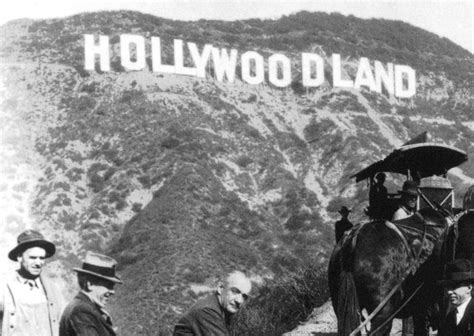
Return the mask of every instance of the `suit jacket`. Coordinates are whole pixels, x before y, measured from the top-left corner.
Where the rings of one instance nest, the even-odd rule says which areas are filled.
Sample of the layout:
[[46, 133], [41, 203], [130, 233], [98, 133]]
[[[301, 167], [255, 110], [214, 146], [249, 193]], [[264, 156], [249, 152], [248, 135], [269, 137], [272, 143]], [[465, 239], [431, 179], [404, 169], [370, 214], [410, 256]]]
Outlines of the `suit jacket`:
[[109, 316], [104, 314], [97, 305], [90, 300], [88, 296], [81, 292], [80, 291], [65, 309], [61, 317], [59, 332], [59, 336], [115, 336], [116, 334], [112, 326], [112, 323]]
[[229, 319], [224, 310], [220, 305], [216, 293], [198, 301], [189, 311], [189, 312], [182, 316], [176, 325], [174, 331], [173, 336], [229, 336]]
[[455, 311], [453, 310], [447, 314], [445, 321], [441, 325], [437, 336], [474, 336], [474, 299], [473, 297], [467, 306], [463, 316], [461, 320], [457, 326], [456, 321]]
[[[15, 272], [15, 276], [7, 280], [4, 284], [0, 285], [1, 290], [0, 295], [0, 324], [2, 325], [0, 335], [3, 336], [8, 336], [14, 334], [16, 325], [17, 325], [16, 312], [21, 307], [17, 307], [16, 298], [19, 291], [23, 290], [16, 277], [17, 275]], [[49, 319], [52, 336], [58, 336], [59, 328], [59, 321], [63, 307], [63, 298], [57, 286], [47, 277], [42, 274], [40, 280], [44, 290], [48, 304]]]

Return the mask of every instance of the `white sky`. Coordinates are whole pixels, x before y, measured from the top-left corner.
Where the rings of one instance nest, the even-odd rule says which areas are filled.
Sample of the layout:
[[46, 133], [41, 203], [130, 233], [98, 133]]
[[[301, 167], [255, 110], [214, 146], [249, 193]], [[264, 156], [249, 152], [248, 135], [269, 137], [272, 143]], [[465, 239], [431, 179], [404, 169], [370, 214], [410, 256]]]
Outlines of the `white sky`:
[[105, 10], [130, 9], [152, 14], [161, 17], [183, 20], [211, 19], [232, 20], [251, 18], [276, 18], [297, 12], [301, 10], [331, 12], [338, 12], [345, 15], [351, 14], [361, 18], [382, 18], [394, 20], [402, 20], [446, 38], [474, 53], [474, 43], [473, 0], [344, 0], [312, 0], [267, 0], [263, 1], [247, 0], [137, 0], [82, 0], [4, 0], [0, 6], [0, 25], [15, 18], [42, 18], [63, 17], [81, 12]]

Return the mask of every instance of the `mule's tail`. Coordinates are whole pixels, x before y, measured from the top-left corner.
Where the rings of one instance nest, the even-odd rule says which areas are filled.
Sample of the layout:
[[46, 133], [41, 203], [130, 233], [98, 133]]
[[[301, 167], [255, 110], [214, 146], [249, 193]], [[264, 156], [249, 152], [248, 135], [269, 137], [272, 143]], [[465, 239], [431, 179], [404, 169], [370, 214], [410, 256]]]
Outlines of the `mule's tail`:
[[352, 331], [358, 327], [361, 321], [360, 316], [360, 311], [354, 279], [352, 273], [349, 271], [342, 271], [340, 278], [337, 306], [338, 336], [348, 336]]

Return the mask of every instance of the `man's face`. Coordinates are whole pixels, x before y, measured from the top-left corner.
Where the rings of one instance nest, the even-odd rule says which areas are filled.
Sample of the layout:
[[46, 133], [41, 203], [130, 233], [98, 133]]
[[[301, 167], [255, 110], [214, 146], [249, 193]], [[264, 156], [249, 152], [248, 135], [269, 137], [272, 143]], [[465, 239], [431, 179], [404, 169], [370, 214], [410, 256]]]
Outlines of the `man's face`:
[[416, 207], [417, 196], [408, 195], [408, 194], [404, 196], [405, 200], [405, 203], [407, 207], [411, 209], [415, 209]]
[[90, 282], [89, 289], [90, 290], [89, 295], [91, 295], [95, 301], [95, 302], [104, 307], [108, 304], [110, 297], [115, 294], [114, 287], [115, 283], [104, 279], [97, 278]]
[[448, 285], [446, 289], [449, 300], [453, 306], [457, 307], [467, 300], [471, 295], [472, 287], [472, 285], [466, 284], [451, 284], [453, 285]]
[[35, 279], [37, 277], [41, 274], [45, 262], [46, 252], [44, 248], [38, 247], [31, 247], [23, 252], [21, 256], [17, 259], [20, 264], [21, 271]]
[[250, 280], [243, 275], [237, 274], [229, 276], [225, 283], [220, 285], [218, 289], [218, 292], [220, 296], [220, 301], [222, 306], [228, 313], [233, 314], [237, 313], [242, 306], [247, 300], [249, 296], [251, 289], [251, 284]]

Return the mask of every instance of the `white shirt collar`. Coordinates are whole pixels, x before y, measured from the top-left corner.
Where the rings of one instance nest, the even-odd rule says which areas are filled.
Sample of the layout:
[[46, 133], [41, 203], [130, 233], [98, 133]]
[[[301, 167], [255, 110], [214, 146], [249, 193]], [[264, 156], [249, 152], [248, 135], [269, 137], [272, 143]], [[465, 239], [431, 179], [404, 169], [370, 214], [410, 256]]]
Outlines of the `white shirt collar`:
[[469, 296], [467, 300], [457, 307], [456, 320], [456, 324], [459, 324], [464, 314], [467, 307], [467, 306], [471, 300], [471, 296]]
[[39, 288], [41, 288], [41, 282], [39, 277], [38, 277], [34, 279], [29, 279], [25, 278], [18, 273], [20, 272], [17, 272], [16, 278], [21, 284], [26, 285], [29, 283], [34, 284], [34, 287]]

